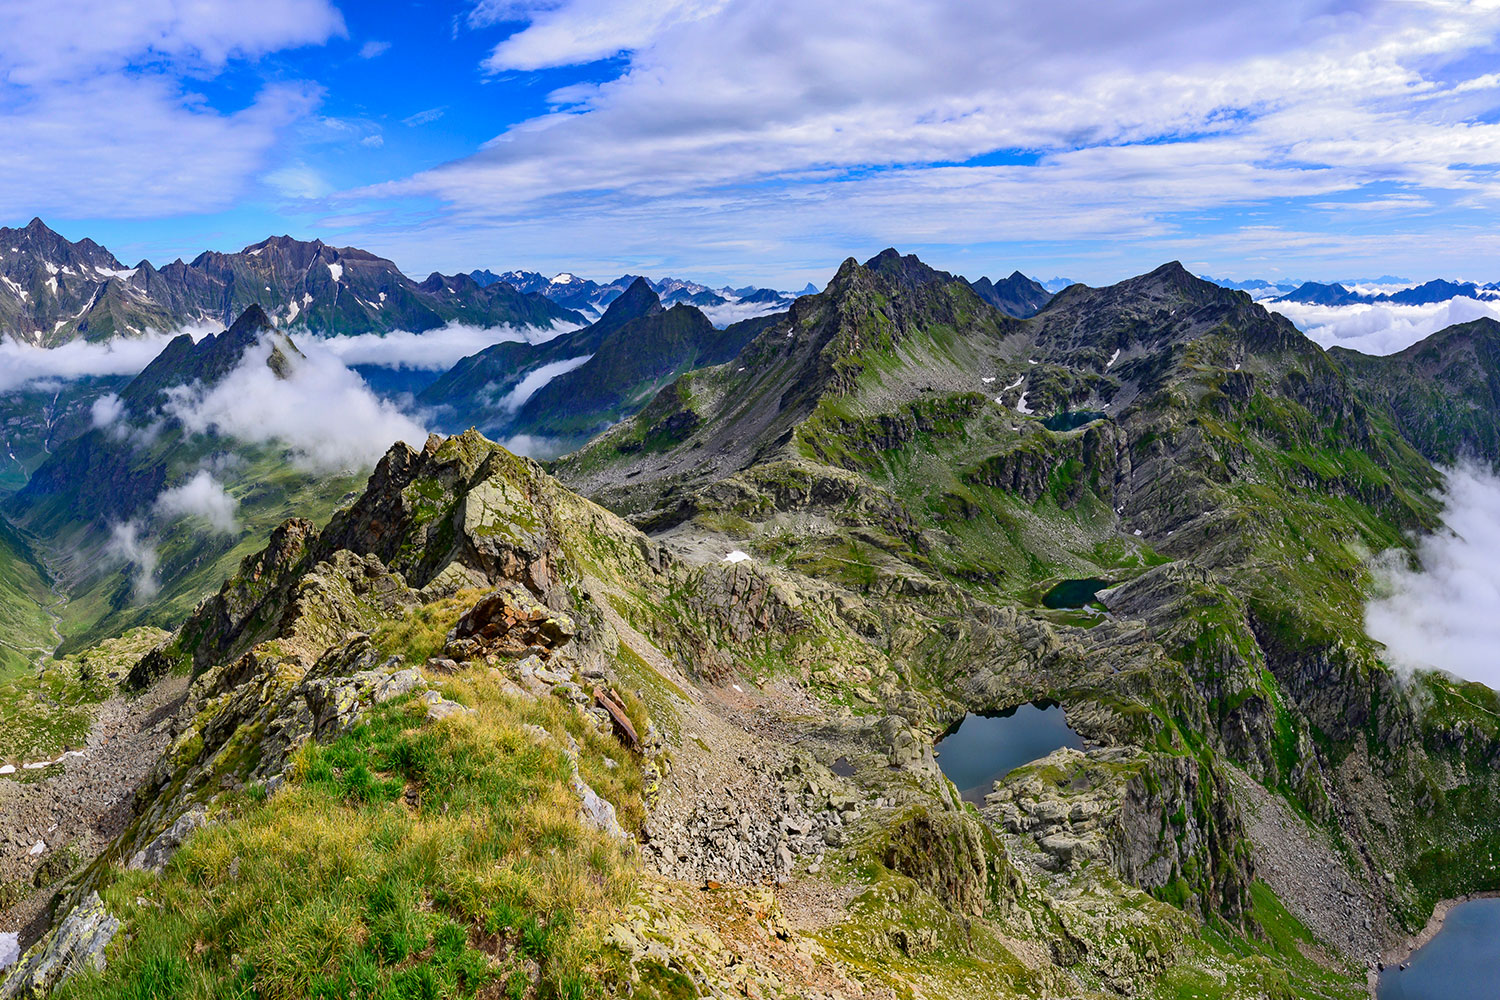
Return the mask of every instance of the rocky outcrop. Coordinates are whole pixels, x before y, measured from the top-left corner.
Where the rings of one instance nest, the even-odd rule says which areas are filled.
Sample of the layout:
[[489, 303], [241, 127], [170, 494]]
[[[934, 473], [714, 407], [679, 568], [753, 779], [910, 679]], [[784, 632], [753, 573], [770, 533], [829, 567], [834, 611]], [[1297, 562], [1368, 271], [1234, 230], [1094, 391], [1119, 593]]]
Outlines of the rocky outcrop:
[[915, 806], [891, 821], [880, 855], [884, 866], [914, 880], [956, 912], [979, 916], [989, 911], [1007, 911], [1018, 892], [1019, 882], [1006, 857], [1004, 847], [992, 833], [965, 812], [955, 810], [938, 812]]
[[1200, 911], [1240, 920], [1249, 910], [1249, 887], [1254, 878], [1242, 824], [1228, 785], [1214, 768], [1190, 757], [1148, 753], [1123, 748], [1085, 753], [1065, 748], [1011, 775], [986, 798], [984, 814], [1009, 833], [1030, 835], [1054, 869], [1079, 869], [1094, 861], [1106, 864], [1128, 883]]
[[508, 586], [488, 594], [462, 615], [447, 637], [443, 652], [444, 657], [460, 662], [480, 659], [486, 656], [500, 656], [514, 659], [526, 656], [539, 656], [545, 660], [572, 638], [576, 631], [573, 622], [565, 615], [557, 614], [518, 586]]
[[1076, 505], [1087, 490], [1107, 502], [1113, 497], [1119, 479], [1128, 473], [1128, 459], [1119, 429], [1110, 421], [1090, 423], [1083, 431], [1057, 435], [1044, 431], [1030, 434], [1009, 450], [986, 459], [966, 474], [974, 482], [1012, 492], [1033, 503], [1052, 492], [1065, 509]]
[[44, 996], [73, 974], [89, 969], [101, 971], [105, 968], [105, 950], [119, 929], [119, 921], [108, 913], [97, 893], [88, 893], [59, 923], [53, 932], [28, 950], [0, 984], [0, 998]]

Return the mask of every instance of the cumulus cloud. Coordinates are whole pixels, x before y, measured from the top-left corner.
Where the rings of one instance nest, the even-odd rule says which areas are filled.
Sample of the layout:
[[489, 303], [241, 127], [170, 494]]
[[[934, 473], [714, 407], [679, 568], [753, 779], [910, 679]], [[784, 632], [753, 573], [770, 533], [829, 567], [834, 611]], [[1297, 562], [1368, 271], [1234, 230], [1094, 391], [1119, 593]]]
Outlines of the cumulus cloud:
[[1500, 606], [1500, 479], [1487, 470], [1466, 464], [1448, 472], [1443, 530], [1421, 539], [1416, 554], [1420, 568], [1412, 569], [1404, 559], [1388, 553], [1376, 571], [1382, 593], [1366, 606], [1366, 627], [1370, 636], [1386, 645], [1386, 661], [1403, 670], [1438, 669], [1500, 689], [1500, 617], [1495, 612]]
[[323, 338], [317, 342], [317, 346], [335, 356], [347, 365], [368, 365], [391, 368], [436, 371], [445, 371], [461, 359], [500, 342], [543, 343], [577, 327], [571, 324], [560, 324], [551, 328], [519, 327], [480, 327], [459, 323], [451, 323], [443, 327], [418, 333], [403, 331]]
[[[475, 251], [504, 242], [552, 259], [591, 242], [643, 260], [668, 245], [720, 274], [734, 261], [786, 268], [789, 253], [819, 265], [890, 244], [937, 246], [1074, 239], [1111, 246], [1184, 245], [1206, 212], [1259, 205], [1302, 199], [1335, 220], [1329, 233], [1350, 233], [1339, 213], [1380, 211], [1416, 218], [1461, 199], [1467, 217], [1499, 200], [1500, 124], [1487, 114], [1485, 91], [1456, 91], [1448, 68], [1491, 45], [1500, 29], [1500, 10], [1485, 5], [1356, 3], [1335, 9], [1317, 0], [1137, 3], [977, 4], [960, 0], [881, 0], [853, 6], [828, 0], [497, 0], [476, 5], [475, 23], [524, 22], [495, 45], [485, 65], [493, 72], [588, 64], [579, 83], [553, 91], [546, 112], [510, 126], [476, 154], [371, 191], [379, 195], [432, 195], [450, 204], [449, 221], [475, 229]], [[1432, 253], [1426, 236], [1453, 230], [1451, 217], [1395, 248], [1383, 227], [1381, 253]], [[1241, 254], [1235, 234], [1215, 230], [1213, 243]]]
[[299, 465], [317, 471], [331, 471], [371, 466], [398, 439], [419, 448], [426, 438], [426, 430], [392, 403], [378, 399], [361, 379], [332, 354], [320, 348], [322, 341], [307, 341], [305, 356], [292, 358], [287, 378], [279, 378], [266, 364], [273, 346], [266, 340], [248, 352], [232, 373], [208, 388], [197, 385], [172, 389], [163, 410], [192, 433], [214, 432], [248, 442], [279, 443], [288, 448]]
[[134, 581], [134, 591], [137, 599], [145, 600], [155, 596], [159, 589], [156, 573], [159, 563], [158, 553], [154, 545], [142, 535], [141, 525], [134, 520], [110, 525], [111, 536], [104, 548], [104, 554], [107, 559], [127, 566], [132, 570]]
[[579, 367], [588, 361], [593, 355], [583, 355], [542, 365], [526, 374], [518, 384], [496, 402], [499, 407], [511, 412], [517, 411], [537, 392], [557, 377]]
[[1325, 306], [1288, 302], [1268, 303], [1266, 307], [1286, 316], [1314, 341], [1325, 347], [1340, 346], [1374, 355], [1383, 355], [1397, 352], [1448, 326], [1486, 317], [1500, 319], [1500, 301], [1456, 298], [1444, 302], [1428, 305], [1408, 305], [1384, 303]]
[[187, 481], [158, 495], [155, 506], [157, 512], [167, 517], [196, 516], [208, 522], [212, 529], [223, 534], [232, 534], [238, 531], [237, 511], [238, 501], [228, 493], [210, 471], [202, 469]]

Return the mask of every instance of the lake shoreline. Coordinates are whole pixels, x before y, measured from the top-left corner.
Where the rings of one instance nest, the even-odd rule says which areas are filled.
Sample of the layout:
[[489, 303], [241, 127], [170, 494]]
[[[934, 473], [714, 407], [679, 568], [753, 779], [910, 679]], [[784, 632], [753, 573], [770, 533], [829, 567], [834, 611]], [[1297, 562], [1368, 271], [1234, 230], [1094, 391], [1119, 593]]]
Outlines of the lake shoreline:
[[1425, 926], [1419, 931], [1386, 948], [1382, 954], [1379, 966], [1368, 969], [1367, 980], [1370, 1000], [1376, 1000], [1380, 972], [1384, 967], [1397, 966], [1408, 961], [1420, 949], [1432, 941], [1443, 928], [1447, 916], [1455, 907], [1474, 900], [1500, 898], [1500, 890], [1485, 890], [1439, 901]]

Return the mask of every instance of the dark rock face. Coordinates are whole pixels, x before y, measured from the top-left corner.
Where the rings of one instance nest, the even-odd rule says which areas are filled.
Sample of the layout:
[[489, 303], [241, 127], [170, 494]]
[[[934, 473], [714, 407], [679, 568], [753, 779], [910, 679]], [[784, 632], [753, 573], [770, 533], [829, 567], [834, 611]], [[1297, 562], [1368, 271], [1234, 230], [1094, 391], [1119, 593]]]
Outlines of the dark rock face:
[[0, 275], [27, 293], [25, 297], [0, 296], [0, 327], [31, 343], [55, 344], [81, 338], [97, 341], [211, 322], [230, 324], [249, 308], [263, 309], [284, 325], [298, 325], [321, 335], [431, 329], [453, 321], [484, 325], [550, 326], [583, 318], [539, 294], [520, 292], [504, 281], [482, 286], [467, 276], [432, 276], [420, 284], [410, 281], [392, 262], [358, 249], [275, 236], [230, 254], [207, 251], [188, 263], [177, 260], [158, 269], [145, 261], [128, 270], [105, 249], [86, 239], [73, 244], [35, 220], [22, 230], [0, 229], [0, 242], [21, 252], [7, 255]]
[[992, 282], [987, 276], [969, 283], [980, 299], [1009, 315], [1019, 318], [1029, 318], [1045, 306], [1052, 296], [1042, 285], [1015, 270], [1009, 277]]

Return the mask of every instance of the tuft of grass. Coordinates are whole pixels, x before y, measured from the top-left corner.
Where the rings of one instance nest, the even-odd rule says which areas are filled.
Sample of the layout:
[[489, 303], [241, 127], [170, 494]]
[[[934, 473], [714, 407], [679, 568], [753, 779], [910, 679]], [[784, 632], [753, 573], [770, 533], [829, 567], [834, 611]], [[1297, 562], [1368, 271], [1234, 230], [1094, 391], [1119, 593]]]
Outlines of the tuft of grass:
[[[474, 668], [450, 680], [443, 693], [474, 708], [475, 713], [427, 724], [422, 704], [411, 697], [385, 705], [334, 742], [301, 748], [285, 788], [273, 796], [248, 791], [222, 803], [218, 821], [198, 831], [160, 876], [113, 869], [101, 893], [125, 926], [106, 972], [78, 975], [55, 994], [62, 1000], [253, 997], [263, 1000], [412, 1000], [442, 997], [588, 998], [601, 996], [620, 959], [603, 938], [609, 922], [634, 894], [636, 863], [606, 836], [582, 824], [561, 739], [569, 732], [580, 746], [579, 771], [600, 794], [612, 799], [626, 825], [642, 822], [641, 773], [624, 749], [562, 701], [511, 698], [488, 668]], [[449, 610], [441, 608], [404, 631], [383, 637], [393, 644], [416, 643], [452, 621]], [[538, 743], [522, 727], [544, 725], [557, 739]]]

